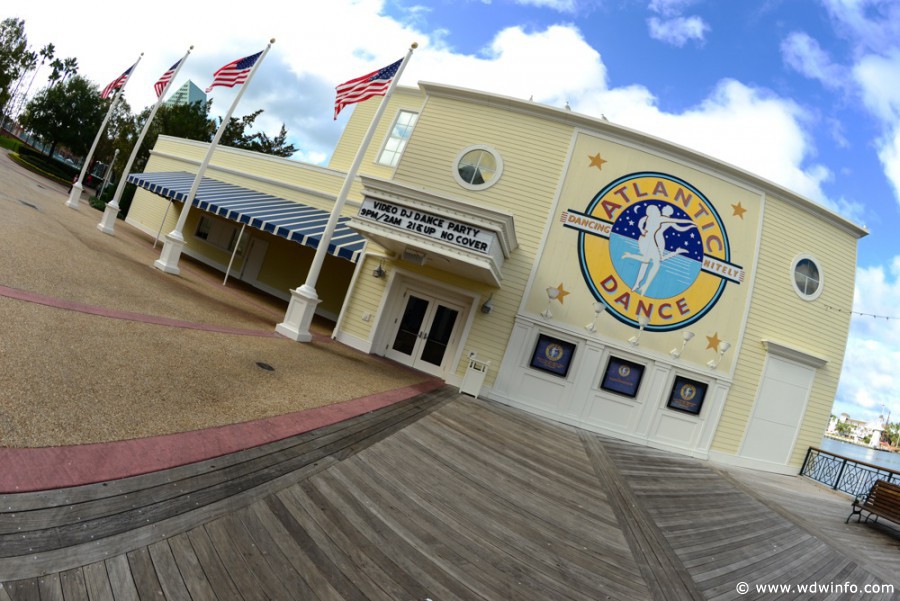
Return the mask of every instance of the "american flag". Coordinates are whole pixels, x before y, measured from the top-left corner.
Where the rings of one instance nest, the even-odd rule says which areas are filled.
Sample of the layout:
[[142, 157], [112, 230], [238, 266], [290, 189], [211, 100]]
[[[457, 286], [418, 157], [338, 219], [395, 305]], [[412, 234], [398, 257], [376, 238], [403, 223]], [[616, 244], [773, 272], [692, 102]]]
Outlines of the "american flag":
[[154, 85], [154, 89], [158, 98], [162, 95], [167, 85], [172, 78], [182, 59], [180, 59], [168, 69]]
[[262, 54], [263, 50], [255, 54], [239, 59], [225, 65], [214, 73], [214, 80], [205, 91], [209, 93], [213, 87], [220, 86], [231, 87], [245, 82], [253, 66]]
[[335, 120], [342, 109], [347, 105], [363, 101], [375, 96], [381, 96], [385, 95], [403, 60], [402, 59], [381, 69], [368, 74], [348, 81], [337, 86], [334, 117]]
[[124, 86], [127, 80], [137, 63], [134, 64], [121, 75], [106, 86], [101, 94], [101, 98], [107, 98], [115, 90]]

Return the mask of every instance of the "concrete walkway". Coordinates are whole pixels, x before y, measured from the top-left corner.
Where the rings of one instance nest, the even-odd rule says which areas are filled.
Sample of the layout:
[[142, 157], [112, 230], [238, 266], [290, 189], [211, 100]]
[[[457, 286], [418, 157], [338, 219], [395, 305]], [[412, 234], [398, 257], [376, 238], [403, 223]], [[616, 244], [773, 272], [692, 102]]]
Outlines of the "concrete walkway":
[[[223, 287], [222, 274], [183, 256], [180, 276], [167, 275], [151, 266], [161, 251], [148, 236], [119, 220], [114, 237], [95, 229], [102, 215], [83, 201], [76, 211], [65, 206], [67, 190], [18, 166], [3, 152], [0, 156], [0, 463], [0, 491], [20, 491], [113, 479], [191, 462], [285, 437], [431, 389], [440, 383], [422, 374], [333, 342], [329, 337], [332, 324], [316, 320], [312, 343], [299, 344], [274, 334], [275, 325], [283, 319], [287, 304], [233, 279]], [[306, 273], [297, 273], [299, 285]]]

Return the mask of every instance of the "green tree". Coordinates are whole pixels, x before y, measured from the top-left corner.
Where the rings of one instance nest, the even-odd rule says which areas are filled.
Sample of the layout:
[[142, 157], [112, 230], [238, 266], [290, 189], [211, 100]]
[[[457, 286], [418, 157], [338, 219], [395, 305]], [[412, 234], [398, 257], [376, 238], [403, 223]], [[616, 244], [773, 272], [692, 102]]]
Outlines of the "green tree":
[[261, 109], [240, 118], [232, 117], [224, 130], [220, 144], [236, 148], [240, 148], [277, 156], [286, 157], [293, 155], [298, 149], [292, 144], [286, 144], [287, 133], [286, 126], [282, 124], [280, 132], [275, 138], [270, 138], [263, 132], [250, 134], [246, 131], [252, 127], [256, 119], [264, 111]]
[[51, 69], [51, 73], [49, 77], [51, 88], [58, 82], [65, 82], [71, 76], [77, 74], [78, 69], [77, 58], [70, 57], [63, 60], [59, 59], [55, 59], [50, 63]]
[[76, 75], [70, 79], [42, 90], [30, 101], [20, 119], [23, 126], [51, 144], [48, 154], [52, 155], [57, 146], [64, 146], [72, 152], [83, 156], [87, 153], [108, 109], [109, 102], [100, 99], [100, 93], [92, 83], [82, 77]]
[[840, 421], [835, 425], [835, 430], [837, 434], [843, 437], [848, 437], [851, 432], [851, 426], [848, 422], [844, 421]]
[[34, 58], [34, 53], [30, 53], [27, 48], [27, 39], [24, 28], [25, 23], [23, 19], [8, 18], [0, 22], [0, 107], [6, 107], [12, 93], [13, 84], [18, 81]]

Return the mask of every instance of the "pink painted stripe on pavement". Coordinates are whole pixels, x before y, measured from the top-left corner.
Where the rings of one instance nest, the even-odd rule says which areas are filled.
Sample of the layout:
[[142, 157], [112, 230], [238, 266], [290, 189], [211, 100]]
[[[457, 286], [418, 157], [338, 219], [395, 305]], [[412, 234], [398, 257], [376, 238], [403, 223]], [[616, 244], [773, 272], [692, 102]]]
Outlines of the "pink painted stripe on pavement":
[[421, 383], [331, 405], [255, 421], [190, 432], [108, 443], [25, 449], [0, 448], [0, 493], [18, 493], [74, 486], [119, 479], [210, 459], [310, 431], [379, 409], [443, 386], [442, 380], [430, 379]]
[[[9, 287], [0, 285], [0, 296], [40, 304], [47, 306], [110, 318], [127, 320], [157, 325], [239, 335], [265, 337], [279, 337], [278, 333], [271, 331], [246, 329], [192, 322], [157, 316], [147, 315], [133, 312], [110, 309]], [[318, 338], [330, 339], [326, 337], [316, 336]]]

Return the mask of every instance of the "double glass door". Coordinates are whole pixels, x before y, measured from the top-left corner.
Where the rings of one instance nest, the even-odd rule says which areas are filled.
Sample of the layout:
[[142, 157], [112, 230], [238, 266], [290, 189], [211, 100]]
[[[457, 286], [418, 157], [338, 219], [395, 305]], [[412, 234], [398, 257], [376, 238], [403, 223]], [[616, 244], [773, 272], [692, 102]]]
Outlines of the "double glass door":
[[452, 356], [454, 349], [456, 327], [461, 323], [462, 307], [418, 292], [408, 291], [404, 295], [404, 301], [399, 315], [396, 319], [397, 325], [396, 331], [385, 352], [385, 356], [420, 370], [438, 375], [443, 371], [446, 361]]

